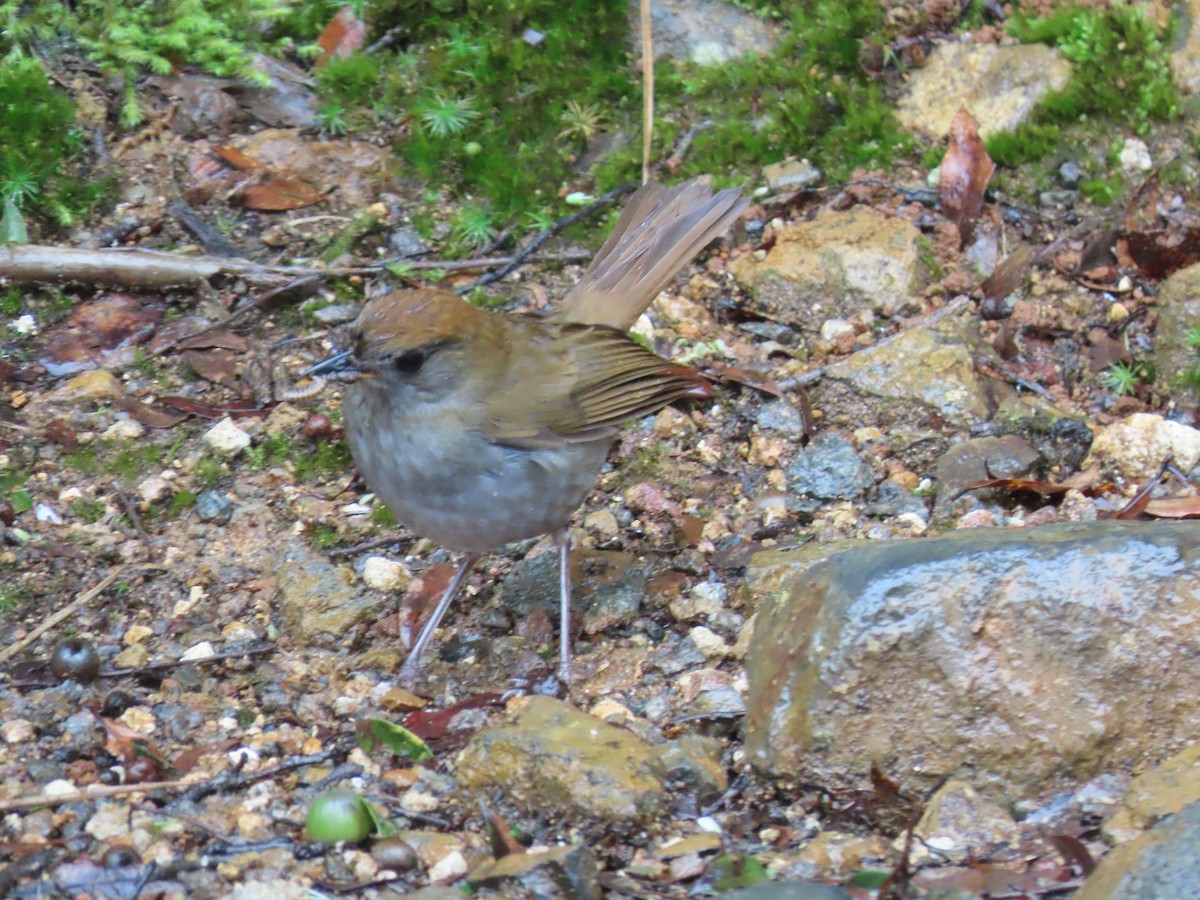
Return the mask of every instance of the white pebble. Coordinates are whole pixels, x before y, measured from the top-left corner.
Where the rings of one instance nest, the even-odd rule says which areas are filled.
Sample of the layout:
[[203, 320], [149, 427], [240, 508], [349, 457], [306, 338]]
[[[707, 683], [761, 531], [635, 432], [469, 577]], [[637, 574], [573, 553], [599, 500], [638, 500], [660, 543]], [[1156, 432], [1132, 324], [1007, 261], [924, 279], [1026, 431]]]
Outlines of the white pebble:
[[135, 419], [125, 418], [116, 421], [103, 432], [102, 437], [109, 440], [120, 441], [134, 440], [143, 436], [147, 429]]
[[191, 661], [211, 658], [215, 653], [212, 643], [208, 641], [203, 641], [190, 648], [182, 654], [181, 661]]
[[1149, 171], [1153, 166], [1152, 158], [1148, 148], [1144, 141], [1132, 137], [1126, 139], [1119, 154], [1119, 159], [1123, 173], [1129, 175]]
[[233, 422], [231, 418], [226, 417], [206, 432], [203, 437], [203, 442], [213, 451], [225, 456], [233, 456], [250, 446], [251, 442], [250, 436]]
[[376, 590], [391, 592], [405, 589], [411, 579], [411, 574], [405, 565], [397, 561], [381, 556], [370, 556], [363, 562], [362, 571], [362, 579], [366, 585]]
[[32, 723], [24, 719], [16, 718], [5, 722], [0, 727], [0, 734], [6, 743], [11, 744], [21, 743], [30, 739], [34, 736], [34, 729]]

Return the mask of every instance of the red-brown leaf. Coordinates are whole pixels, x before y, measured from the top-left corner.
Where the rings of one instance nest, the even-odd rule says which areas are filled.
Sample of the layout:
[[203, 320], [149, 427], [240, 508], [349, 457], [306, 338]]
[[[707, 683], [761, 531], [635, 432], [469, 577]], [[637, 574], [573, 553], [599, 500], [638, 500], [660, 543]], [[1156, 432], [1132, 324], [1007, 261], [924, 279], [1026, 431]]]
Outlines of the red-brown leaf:
[[245, 208], [263, 211], [284, 211], [306, 207], [320, 202], [325, 198], [325, 194], [308, 185], [290, 178], [274, 176], [259, 184], [246, 187], [241, 194], [241, 203]]
[[960, 108], [951, 126], [949, 146], [940, 166], [939, 194], [944, 215], [958, 226], [961, 243], [965, 243], [974, 222], [982, 208], [985, 190], [996, 167], [988, 155], [978, 131], [978, 121], [964, 108]]
[[366, 25], [354, 15], [352, 7], [346, 6], [338, 11], [319, 37], [317, 42], [322, 51], [315, 64], [319, 69], [331, 58], [348, 56], [362, 47], [365, 41]]

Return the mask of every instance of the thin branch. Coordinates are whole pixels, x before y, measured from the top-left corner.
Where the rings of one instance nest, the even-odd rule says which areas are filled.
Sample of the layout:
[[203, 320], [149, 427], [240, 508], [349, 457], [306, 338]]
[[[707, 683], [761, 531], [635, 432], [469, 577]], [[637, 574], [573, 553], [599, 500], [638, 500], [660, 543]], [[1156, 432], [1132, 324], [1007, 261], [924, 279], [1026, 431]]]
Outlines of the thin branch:
[[92, 785], [88, 789], [56, 794], [41, 794], [5, 800], [0, 800], [0, 813], [37, 807], [54, 807], [72, 803], [87, 802], [98, 798], [122, 796], [138, 793], [147, 793], [160, 790], [174, 790], [188, 786], [192, 783], [182, 780], [116, 785]]
[[7, 661], [35, 641], [42, 635], [70, 616], [82, 606], [89, 602], [104, 591], [127, 571], [129, 566], [123, 565], [113, 571], [94, 587], [81, 594], [69, 604], [47, 618], [24, 638], [11, 645], [0, 652], [0, 663]]
[[652, 147], [654, 116], [654, 64], [650, 0], [640, 0], [642, 39], [643, 87], [643, 152], [642, 183], [647, 184], [650, 179], [650, 162]]
[[[501, 268], [488, 272], [474, 282], [457, 289], [460, 294], [469, 292], [477, 287], [485, 286], [501, 279], [527, 261], [541, 261], [533, 254], [549, 239], [592, 215], [632, 189], [632, 185], [623, 185], [610, 191], [576, 212], [557, 221], [530, 241], [528, 245], [504, 263]], [[590, 259], [592, 254], [574, 254], [581, 262]], [[414, 268], [420, 264], [412, 264]]]

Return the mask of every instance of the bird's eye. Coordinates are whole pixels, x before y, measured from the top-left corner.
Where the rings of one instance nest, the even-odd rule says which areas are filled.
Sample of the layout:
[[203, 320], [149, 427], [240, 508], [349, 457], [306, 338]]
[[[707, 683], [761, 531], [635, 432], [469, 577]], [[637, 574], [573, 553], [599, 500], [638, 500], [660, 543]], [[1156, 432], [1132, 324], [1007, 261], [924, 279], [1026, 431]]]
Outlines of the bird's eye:
[[428, 350], [420, 348], [405, 351], [395, 357], [392, 364], [396, 372], [405, 375], [414, 375], [418, 373], [430, 355]]

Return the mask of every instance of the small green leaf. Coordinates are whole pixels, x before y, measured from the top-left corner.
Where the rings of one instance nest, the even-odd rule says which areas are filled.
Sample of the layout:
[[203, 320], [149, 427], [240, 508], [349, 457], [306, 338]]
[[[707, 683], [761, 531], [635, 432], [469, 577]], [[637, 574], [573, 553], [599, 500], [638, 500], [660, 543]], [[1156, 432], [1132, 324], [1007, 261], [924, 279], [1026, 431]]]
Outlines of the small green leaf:
[[770, 877], [764, 866], [754, 858], [730, 855], [725, 855], [714, 860], [712, 864], [716, 870], [722, 873], [714, 886], [719, 892], [751, 887], [769, 881]]
[[884, 870], [858, 870], [843, 885], [847, 887], [855, 887], [869, 889], [880, 889], [890, 876], [891, 872]]
[[377, 743], [387, 748], [397, 755], [415, 762], [419, 762], [433, 757], [433, 753], [423, 741], [407, 729], [383, 719], [360, 720], [357, 732], [358, 743], [365, 752], [371, 752]]
[[370, 817], [373, 828], [373, 832], [377, 837], [382, 838], [390, 837], [395, 834], [395, 826], [387, 819], [382, 817], [372, 804], [364, 800], [363, 804]]
[[11, 499], [14, 514], [19, 514], [27, 511], [33, 507], [33, 500], [31, 494], [24, 490], [18, 490], [13, 492]]

